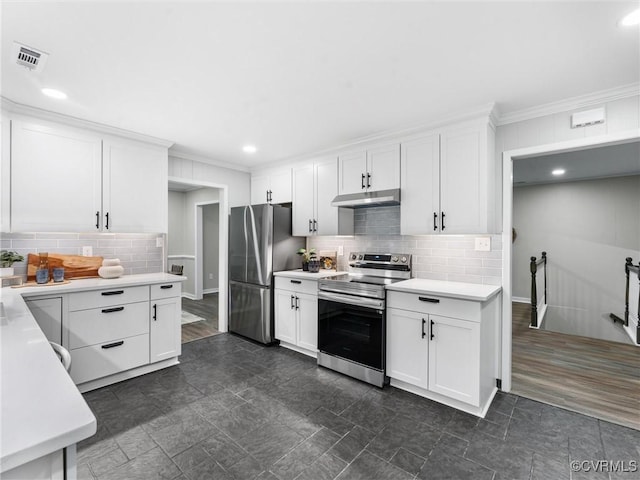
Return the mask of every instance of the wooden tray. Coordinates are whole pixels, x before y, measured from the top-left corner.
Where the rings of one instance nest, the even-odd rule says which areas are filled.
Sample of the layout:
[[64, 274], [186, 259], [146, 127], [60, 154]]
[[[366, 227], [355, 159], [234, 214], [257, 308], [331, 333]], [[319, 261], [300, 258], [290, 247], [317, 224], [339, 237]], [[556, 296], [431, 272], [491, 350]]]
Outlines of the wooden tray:
[[71, 283], [69, 280], [65, 280], [61, 282], [55, 282], [51, 280], [51, 281], [48, 282], [44, 284], [39, 284], [34, 281], [33, 282], [29, 281], [23, 284], [19, 285], [14, 285], [10, 287], [12, 288], [35, 287], [40, 287], [55, 286], [67, 284]]
[[[102, 265], [103, 257], [99, 256], [94, 257], [90, 257], [75, 255], [69, 255], [50, 253], [48, 255], [49, 268], [51, 272], [53, 268], [61, 267], [65, 268], [64, 279], [85, 278], [98, 277], [98, 270]], [[27, 281], [35, 280], [36, 271], [40, 262], [38, 254], [28, 254]]]

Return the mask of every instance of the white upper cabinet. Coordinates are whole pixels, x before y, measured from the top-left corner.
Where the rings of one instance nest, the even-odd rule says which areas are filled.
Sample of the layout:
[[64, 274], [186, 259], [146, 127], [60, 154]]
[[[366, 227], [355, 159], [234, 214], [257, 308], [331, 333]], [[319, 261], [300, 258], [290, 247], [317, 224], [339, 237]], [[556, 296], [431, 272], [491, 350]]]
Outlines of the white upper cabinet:
[[377, 191], [400, 188], [400, 145], [395, 143], [371, 148], [364, 151], [347, 153], [339, 156], [339, 194], [350, 194], [369, 191]]
[[401, 233], [407, 235], [432, 234], [468, 234], [492, 232], [495, 227], [493, 223], [495, 174], [494, 128], [484, 119], [446, 128], [423, 137], [402, 143], [401, 178]]
[[437, 233], [438, 229], [437, 215], [440, 210], [440, 158], [439, 135], [435, 134], [403, 143], [401, 149], [402, 153], [401, 160], [401, 232], [405, 235], [415, 235], [431, 233]]
[[168, 160], [167, 148], [131, 140], [105, 136], [92, 132], [45, 122], [12, 120], [11, 157], [10, 156], [11, 198], [10, 219], [12, 231], [101, 232], [167, 232], [167, 182]]
[[292, 187], [291, 168], [286, 168], [263, 175], [251, 176], [251, 204], [262, 204], [266, 203], [279, 204], [292, 202]]
[[13, 120], [11, 132], [11, 191], [10, 214], [12, 231], [53, 231], [92, 232], [99, 231], [101, 211], [101, 139], [98, 135], [74, 129]]
[[334, 156], [326, 158], [317, 160], [315, 163], [292, 169], [293, 191], [292, 205], [293, 211], [292, 230], [294, 236], [329, 235], [348, 235], [353, 234], [353, 210], [330, 206], [337, 193], [338, 189], [338, 179], [337, 160]]
[[103, 177], [103, 231], [150, 233], [166, 231], [168, 197], [167, 182], [167, 149], [120, 139], [104, 140]]

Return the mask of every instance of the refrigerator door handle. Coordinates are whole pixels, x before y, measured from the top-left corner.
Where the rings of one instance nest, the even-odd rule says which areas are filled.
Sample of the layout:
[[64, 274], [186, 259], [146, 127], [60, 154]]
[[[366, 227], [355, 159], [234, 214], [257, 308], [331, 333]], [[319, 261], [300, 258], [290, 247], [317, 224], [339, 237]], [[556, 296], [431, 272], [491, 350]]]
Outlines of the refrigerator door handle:
[[250, 214], [251, 224], [252, 229], [251, 229], [253, 240], [253, 245], [255, 256], [257, 270], [258, 280], [262, 286], [264, 282], [262, 271], [261, 259], [259, 246], [257, 236], [257, 231], [255, 219], [255, 215], [252, 207], [248, 206]]

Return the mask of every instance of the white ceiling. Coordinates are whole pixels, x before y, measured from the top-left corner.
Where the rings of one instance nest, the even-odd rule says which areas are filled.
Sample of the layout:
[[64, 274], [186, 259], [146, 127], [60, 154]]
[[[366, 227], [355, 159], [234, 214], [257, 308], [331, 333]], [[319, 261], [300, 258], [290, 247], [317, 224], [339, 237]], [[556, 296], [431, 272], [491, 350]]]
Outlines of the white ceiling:
[[[640, 142], [634, 142], [563, 153], [520, 159], [515, 159], [513, 163], [513, 182], [515, 187], [533, 184], [554, 183], [589, 179], [633, 175], [640, 175]], [[554, 176], [550, 173], [556, 169], [564, 169], [566, 174], [559, 176]]]
[[[637, 7], [638, 1], [568, 2], [283, 2], [136, 2], [2, 2], [2, 95], [15, 102], [174, 141], [178, 150], [246, 167], [316, 151], [384, 131], [420, 125], [495, 102], [502, 114], [640, 81], [640, 29], [617, 27], [620, 17]], [[13, 40], [51, 53], [44, 72], [35, 74], [13, 64], [9, 57]], [[39, 90], [46, 85], [67, 92], [66, 102], [44, 97]], [[240, 150], [245, 143], [255, 143], [259, 152], [249, 157]]]

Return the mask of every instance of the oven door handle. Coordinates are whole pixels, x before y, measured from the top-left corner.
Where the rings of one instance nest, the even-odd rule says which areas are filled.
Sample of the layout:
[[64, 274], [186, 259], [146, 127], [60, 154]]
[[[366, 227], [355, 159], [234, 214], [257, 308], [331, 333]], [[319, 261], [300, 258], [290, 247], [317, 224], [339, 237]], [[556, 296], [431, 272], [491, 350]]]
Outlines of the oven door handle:
[[382, 300], [343, 294], [326, 292], [327, 291], [318, 291], [318, 299], [353, 305], [357, 306], [368, 307], [379, 309], [384, 309], [384, 301]]

